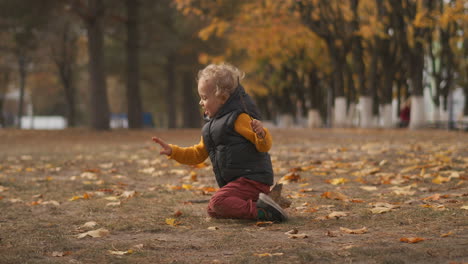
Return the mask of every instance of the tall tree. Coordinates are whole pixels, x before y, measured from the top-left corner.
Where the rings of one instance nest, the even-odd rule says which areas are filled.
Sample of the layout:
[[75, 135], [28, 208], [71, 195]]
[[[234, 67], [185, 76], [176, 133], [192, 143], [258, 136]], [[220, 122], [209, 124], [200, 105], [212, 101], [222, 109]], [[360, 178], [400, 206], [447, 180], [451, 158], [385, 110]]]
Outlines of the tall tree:
[[86, 25], [88, 41], [89, 64], [90, 86], [90, 100], [89, 100], [91, 120], [91, 128], [98, 130], [108, 130], [110, 127], [110, 114], [107, 93], [107, 89], [106, 74], [104, 60], [104, 45], [103, 41], [104, 37], [102, 22], [105, 12], [105, 7], [102, 0], [88, 0], [86, 4], [79, 0], [71, 0], [73, 10], [80, 15]]
[[126, 21], [127, 31], [126, 51], [127, 57], [127, 83], [126, 87], [128, 120], [129, 128], [143, 128], [143, 114], [139, 83], [140, 77], [139, 49], [140, 45], [139, 27], [139, 11], [140, 5], [138, 0], [126, 0], [127, 16], [127, 23]]

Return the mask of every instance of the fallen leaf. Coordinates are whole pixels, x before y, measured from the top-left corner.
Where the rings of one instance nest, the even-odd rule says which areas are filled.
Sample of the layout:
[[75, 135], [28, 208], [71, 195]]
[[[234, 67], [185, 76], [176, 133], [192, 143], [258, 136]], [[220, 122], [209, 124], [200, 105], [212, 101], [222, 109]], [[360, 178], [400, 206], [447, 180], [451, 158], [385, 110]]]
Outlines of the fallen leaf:
[[402, 187], [395, 186], [391, 188], [395, 194], [398, 195], [414, 195], [416, 191], [413, 191], [409, 190], [413, 187], [410, 185]]
[[380, 214], [391, 211], [392, 210], [391, 208], [381, 207], [375, 207], [377, 208], [372, 208], [371, 211], [373, 214]]
[[463, 205], [465, 206], [461, 206], [460, 209], [468, 210], [468, 205]]
[[287, 238], [292, 239], [303, 239], [308, 238], [307, 234], [291, 234], [287, 236], [289, 237]]
[[106, 236], [110, 233], [109, 232], [107, 229], [101, 228], [99, 229], [82, 233], [76, 236], [80, 239], [85, 237], [88, 236], [95, 238], [99, 238], [105, 236]]
[[183, 213], [179, 210], [175, 211], [177, 212], [174, 212], [173, 216], [176, 217], [180, 217]]
[[286, 232], [284, 233], [287, 235], [299, 234], [298, 233], [298, 229], [294, 228], [293, 229]]
[[376, 191], [377, 189], [377, 187], [375, 186], [360, 186], [361, 189], [368, 191]]
[[260, 222], [256, 222], [256, 226], [263, 227], [273, 225], [273, 222], [271, 221], [258, 221]]
[[109, 250], [108, 252], [113, 255], [120, 255], [120, 256], [124, 255], [128, 255], [133, 253], [133, 250], [130, 249], [126, 251], [115, 251]]
[[173, 218], [167, 218], [165, 221], [167, 225], [174, 226], [174, 227], [179, 225], [182, 223]]
[[447, 182], [449, 182], [451, 178], [447, 177], [443, 177], [439, 175], [431, 181], [436, 184], [441, 184]]
[[219, 228], [215, 226], [210, 226], [212, 227], [209, 227], [206, 229], [211, 230], [218, 230]]
[[144, 245], [145, 244], [138, 244], [132, 247], [133, 248], [137, 250], [139, 250], [143, 249]]
[[340, 200], [347, 201], [348, 199], [349, 198], [345, 195], [341, 193], [337, 192], [324, 192], [321, 196], [322, 198], [326, 198], [334, 200]]
[[325, 182], [329, 183], [333, 185], [337, 185], [346, 183], [348, 180], [345, 178], [333, 178], [335, 179], [328, 180]]
[[125, 191], [119, 196], [125, 198], [126, 198], [126, 199], [134, 197], [137, 193], [136, 191]]
[[301, 178], [300, 175], [296, 172], [290, 172], [282, 177], [278, 182], [278, 184], [282, 183], [283, 184], [288, 184], [292, 182], [297, 182]]
[[103, 198], [109, 201], [116, 201], [120, 199], [116, 196], [107, 196], [109, 197], [105, 197]]
[[54, 257], [62, 257], [70, 255], [73, 252], [69, 251], [61, 252], [57, 251], [53, 251], [55, 252], [52, 252], [51, 256]]
[[345, 217], [349, 215], [347, 212], [342, 212], [337, 211], [333, 212], [326, 216], [326, 219], [338, 219], [342, 217]]
[[422, 200], [429, 201], [435, 201], [440, 200], [441, 196], [441, 195], [437, 193], [433, 195], [428, 197], [422, 198]]
[[84, 228], [92, 228], [96, 226], [97, 224], [98, 223], [94, 221], [91, 221], [87, 222], [81, 226], [79, 227]]
[[197, 177], [197, 173], [193, 171], [191, 171], [190, 174], [190, 179], [192, 182], [196, 182], [198, 180]]
[[51, 201], [45, 201], [40, 204], [43, 205], [52, 205], [57, 207], [60, 206], [60, 203], [54, 200], [49, 200]]
[[346, 233], [351, 234], [362, 234], [367, 233], [367, 229], [368, 228], [364, 227], [360, 229], [351, 229], [340, 227], [340, 230]]
[[254, 253], [254, 256], [263, 257], [267, 257], [280, 256], [284, 255], [284, 253]]
[[405, 237], [400, 239], [401, 242], [412, 243], [416, 243], [426, 240], [423, 238], [415, 237], [411, 237], [407, 238]]
[[392, 210], [400, 207], [400, 206], [387, 203], [379, 202], [374, 204], [373, 205], [374, 209], [373, 207], [371, 210], [373, 214], [380, 214], [391, 211]]
[[440, 237], [446, 237], [450, 236], [454, 234], [452, 231], [450, 231], [444, 234], [441, 234]]
[[121, 205], [121, 201], [116, 201], [118, 202], [111, 202], [106, 204], [106, 207], [116, 207]]
[[75, 201], [81, 199], [90, 199], [91, 195], [87, 193], [85, 193], [81, 196], [74, 196], [69, 200], [71, 201]]
[[81, 174], [80, 177], [83, 178], [90, 180], [95, 180], [97, 179], [97, 175], [95, 173], [91, 172], [85, 172]]
[[182, 188], [186, 190], [190, 190], [194, 187], [192, 185], [188, 184], [184, 184], [183, 183]]

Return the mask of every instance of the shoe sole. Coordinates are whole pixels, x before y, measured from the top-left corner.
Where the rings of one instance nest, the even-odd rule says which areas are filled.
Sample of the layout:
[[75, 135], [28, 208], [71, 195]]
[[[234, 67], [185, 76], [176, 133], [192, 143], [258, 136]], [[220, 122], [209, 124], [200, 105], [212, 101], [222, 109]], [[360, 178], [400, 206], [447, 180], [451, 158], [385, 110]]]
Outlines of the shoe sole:
[[260, 193], [259, 196], [259, 200], [261, 200], [267, 204], [273, 207], [280, 212], [283, 217], [284, 217], [283, 221], [285, 221], [288, 219], [288, 215], [286, 213], [272, 198], [267, 195], [263, 193]]

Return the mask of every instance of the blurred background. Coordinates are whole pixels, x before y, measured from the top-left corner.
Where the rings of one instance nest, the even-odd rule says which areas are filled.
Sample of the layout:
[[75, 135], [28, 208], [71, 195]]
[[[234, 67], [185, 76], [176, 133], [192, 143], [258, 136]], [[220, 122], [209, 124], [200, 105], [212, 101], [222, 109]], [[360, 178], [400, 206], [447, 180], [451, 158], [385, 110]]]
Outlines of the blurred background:
[[462, 0], [227, 0], [0, 0], [0, 128], [47, 129], [62, 129], [68, 127], [88, 127], [98, 130], [121, 128], [197, 128], [203, 124], [196, 87], [196, 73], [210, 63], [230, 62], [247, 74], [242, 83], [261, 109], [266, 125], [274, 127], [332, 127], [393, 128], [397, 127], [422, 128], [430, 127], [464, 129], [468, 128], [468, 107], [466, 101], [468, 90], [468, 1]]

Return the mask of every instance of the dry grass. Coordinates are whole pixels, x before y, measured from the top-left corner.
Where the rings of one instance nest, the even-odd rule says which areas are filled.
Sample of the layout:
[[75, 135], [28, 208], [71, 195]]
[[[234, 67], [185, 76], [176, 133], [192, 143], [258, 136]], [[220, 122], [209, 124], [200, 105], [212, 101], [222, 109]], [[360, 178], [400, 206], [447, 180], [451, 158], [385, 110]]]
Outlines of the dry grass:
[[[216, 187], [210, 167], [199, 169], [179, 165], [158, 155], [159, 149], [149, 141], [152, 135], [158, 135], [172, 143], [188, 146], [199, 141], [200, 130], [91, 132], [87, 130], [39, 131], [0, 130], [0, 263], [452, 263], [468, 263], [468, 211], [461, 208], [468, 205], [468, 134], [441, 131], [367, 130], [315, 130], [298, 129], [294, 130], [273, 130], [274, 144], [272, 151], [277, 180], [294, 168], [299, 172], [301, 180], [284, 186], [284, 192], [292, 197], [293, 203], [289, 210], [291, 221], [260, 228], [253, 221], [208, 219], [205, 211], [206, 203], [190, 202], [207, 200], [211, 197], [194, 188]], [[77, 239], [76, 235], [87, 230], [79, 227], [89, 221], [98, 222], [96, 228], [106, 228], [110, 233], [105, 237]], [[401, 207], [382, 214], [374, 214], [370, 211], [371, 203], [387, 202]], [[304, 239], [291, 239], [283, 233], [294, 228], [309, 236]], [[338, 192], [347, 196], [350, 200], [335, 200], [322, 197], [325, 192]], [[368, 232], [364, 234], [345, 234], [339, 227], [354, 229], [366, 227]], [[401, 237], [423, 237], [424, 241], [414, 244], [399, 242]], [[337, 219], [324, 219], [328, 214], [337, 211], [347, 212], [348, 216]], [[110, 202], [104, 198], [114, 196], [122, 203], [118, 207], [105, 206]], [[410, 187], [414, 193], [396, 194], [395, 187]], [[439, 175], [443, 177], [455, 176], [439, 185], [432, 181]], [[110, 254], [109, 250], [129, 251], [133, 254], [118, 256]], [[348, 179], [344, 184], [334, 185], [326, 182], [338, 178]], [[172, 190], [170, 186], [181, 186], [189, 183], [194, 189]], [[165, 223], [167, 218], [175, 218], [181, 224], [175, 227]], [[126, 191], [137, 191], [136, 196], [124, 199], [121, 195]], [[188, 179], [191, 171], [196, 171], [198, 182], [192, 182]], [[379, 168], [377, 172], [362, 173], [361, 178], [356, 174], [370, 168]], [[444, 196], [434, 201], [422, 199], [435, 194]], [[69, 200], [86, 193], [90, 195], [89, 199]], [[282, 255], [261, 257], [256, 255], [264, 253], [282, 253]], [[364, 191], [361, 186], [376, 186], [376, 191]], [[403, 170], [415, 164], [422, 167], [408, 171]], [[87, 178], [85, 172], [93, 172], [97, 178]], [[59, 205], [43, 204], [47, 201], [58, 201]], [[53, 257], [57, 252], [66, 256]], [[215, 225], [219, 230], [208, 230]], [[182, 214], [177, 217], [173, 214], [178, 211]]]

